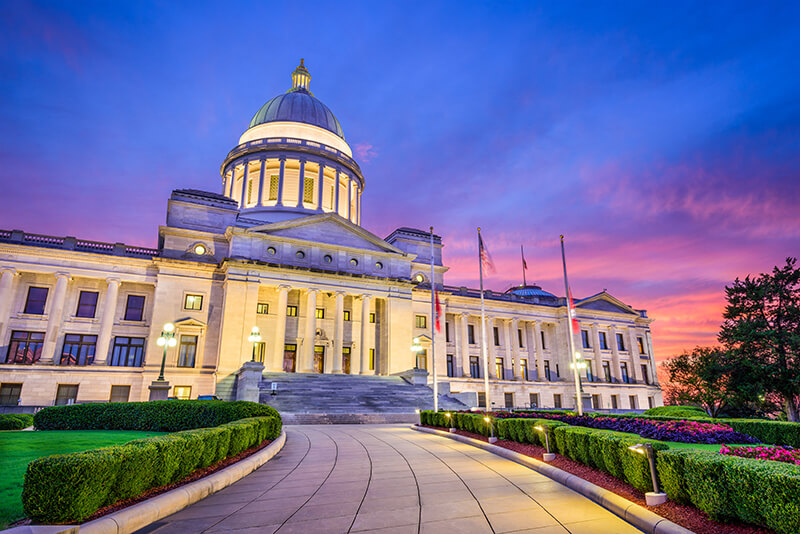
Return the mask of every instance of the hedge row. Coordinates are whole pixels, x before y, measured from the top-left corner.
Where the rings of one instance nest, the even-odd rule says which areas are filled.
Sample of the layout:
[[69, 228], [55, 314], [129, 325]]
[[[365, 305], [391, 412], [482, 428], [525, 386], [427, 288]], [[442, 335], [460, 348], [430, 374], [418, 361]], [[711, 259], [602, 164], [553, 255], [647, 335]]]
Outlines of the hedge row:
[[[43, 457], [29, 463], [25, 476], [22, 497], [24, 509], [28, 517], [39, 523], [65, 523], [82, 521], [100, 508], [137, 496], [151, 488], [163, 486], [179, 481], [196, 469], [205, 468], [223, 459], [233, 456], [268, 439], [276, 439], [282, 430], [280, 417], [267, 416], [242, 419], [214, 427], [182, 431], [167, 435], [131, 441], [124, 445], [97, 449], [84, 452]], [[175, 405], [184, 404], [179, 401], [169, 401]]]
[[454, 428], [486, 436], [491, 436], [490, 424], [486, 422], [482, 413], [478, 414], [458, 412], [445, 412], [421, 411], [420, 416], [421, 424], [438, 427]]
[[48, 407], [41, 409], [34, 417], [34, 424], [37, 430], [131, 430], [173, 432], [197, 428], [217, 426], [243, 418], [269, 416], [280, 418], [278, 412], [272, 407], [251, 402], [241, 401], [229, 402], [209, 400], [165, 401], [118, 403], [95, 403]]
[[0, 414], [0, 430], [20, 430], [29, 427], [33, 425], [34, 418], [32, 414]]
[[722, 520], [737, 519], [750, 523], [766, 526], [778, 532], [787, 534], [800, 532], [800, 466], [756, 459], [742, 458], [705, 451], [683, 449], [660, 451], [657, 456], [657, 468], [663, 489], [670, 498], [678, 502], [690, 503], [707, 514], [713, 519]]

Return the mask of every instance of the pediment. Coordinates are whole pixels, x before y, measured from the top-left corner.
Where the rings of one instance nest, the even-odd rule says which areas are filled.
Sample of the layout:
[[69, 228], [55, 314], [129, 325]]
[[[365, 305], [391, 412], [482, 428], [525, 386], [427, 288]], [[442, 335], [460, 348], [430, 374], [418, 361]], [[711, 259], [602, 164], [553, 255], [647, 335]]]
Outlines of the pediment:
[[206, 327], [206, 323], [190, 317], [186, 317], [175, 321], [173, 324], [178, 327], [193, 327], [202, 328]]
[[575, 303], [575, 307], [581, 309], [601, 311], [616, 313], [621, 313], [639, 315], [637, 311], [613, 296], [605, 292], [602, 292], [598, 294], [579, 301]]
[[382, 239], [345, 219], [337, 214], [321, 214], [302, 218], [256, 226], [245, 230], [249, 233], [258, 233], [316, 243], [323, 243], [337, 246], [405, 255], [405, 253]]

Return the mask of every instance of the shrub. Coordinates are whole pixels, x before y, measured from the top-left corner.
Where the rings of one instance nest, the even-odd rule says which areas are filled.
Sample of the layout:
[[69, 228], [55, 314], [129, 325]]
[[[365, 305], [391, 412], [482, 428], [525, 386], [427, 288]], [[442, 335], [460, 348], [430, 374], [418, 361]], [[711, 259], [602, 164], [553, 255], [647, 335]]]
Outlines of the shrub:
[[39, 430], [132, 430], [173, 432], [203, 427], [218, 426], [235, 420], [252, 417], [269, 416], [280, 418], [278, 412], [272, 407], [255, 403], [243, 401], [230, 402], [206, 400], [168, 401], [120, 403], [97, 403], [47, 407], [39, 411], [34, 417], [34, 425]]
[[693, 406], [663, 406], [651, 408], [644, 412], [644, 415], [653, 416], [662, 416], [683, 418], [690, 417], [706, 417], [707, 413], [701, 408]]
[[0, 430], [20, 430], [33, 425], [34, 418], [32, 414], [0, 414]]

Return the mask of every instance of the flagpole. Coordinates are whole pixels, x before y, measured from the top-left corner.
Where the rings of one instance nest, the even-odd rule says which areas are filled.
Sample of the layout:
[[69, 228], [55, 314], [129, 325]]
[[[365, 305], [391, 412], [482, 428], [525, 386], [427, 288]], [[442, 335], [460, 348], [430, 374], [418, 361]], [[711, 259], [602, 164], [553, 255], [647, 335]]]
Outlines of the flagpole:
[[431, 265], [431, 274], [430, 276], [431, 290], [431, 364], [433, 379], [433, 401], [434, 411], [438, 413], [438, 378], [436, 368], [435, 345], [435, 333], [437, 317], [436, 317], [435, 294], [434, 271], [434, 241], [433, 226], [430, 227]]
[[486, 409], [488, 413], [491, 409], [488, 368], [489, 370], [486, 340], [486, 323], [485, 314], [484, 293], [482, 269], [483, 259], [481, 256], [481, 246], [480, 227], [478, 227], [479, 249], [479, 266], [480, 288], [481, 318], [481, 333], [482, 345], [483, 367], [485, 393]]
[[568, 316], [567, 329], [570, 354], [575, 382], [576, 394], [576, 403], [578, 415], [583, 415], [582, 396], [582, 390], [579, 370], [575, 356], [573, 325], [574, 320], [572, 307], [570, 303], [570, 295], [565, 257], [564, 238], [562, 234], [560, 237], [565, 288]]
[[527, 286], [526, 278], [525, 273], [525, 266], [524, 251], [522, 243], [520, 246], [521, 250], [522, 267], [523, 281], [523, 286]]

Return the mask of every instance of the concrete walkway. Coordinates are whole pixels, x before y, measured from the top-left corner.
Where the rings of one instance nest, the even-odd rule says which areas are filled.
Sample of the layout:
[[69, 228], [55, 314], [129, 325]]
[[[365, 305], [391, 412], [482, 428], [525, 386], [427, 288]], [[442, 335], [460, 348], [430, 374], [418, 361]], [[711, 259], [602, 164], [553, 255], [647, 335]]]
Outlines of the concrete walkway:
[[208, 532], [333, 534], [349, 532], [374, 532], [383, 534], [529, 532], [539, 534], [562, 533], [620, 534], [641, 532], [610, 512], [579, 494], [531, 470], [482, 450], [444, 438], [412, 431], [405, 425], [319, 425], [286, 427], [287, 441], [283, 451], [261, 468], [229, 487], [175, 514], [153, 524], [137, 533], [179, 534]]

